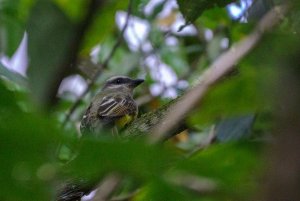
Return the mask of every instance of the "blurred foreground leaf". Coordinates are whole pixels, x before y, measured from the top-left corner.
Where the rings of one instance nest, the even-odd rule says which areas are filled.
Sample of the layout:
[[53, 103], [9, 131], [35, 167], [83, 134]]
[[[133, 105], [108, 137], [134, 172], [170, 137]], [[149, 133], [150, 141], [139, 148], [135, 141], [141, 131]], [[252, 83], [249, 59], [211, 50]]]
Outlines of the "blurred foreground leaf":
[[18, 5], [17, 1], [13, 0], [2, 0], [4, 1], [0, 1], [0, 53], [4, 52], [6, 54], [10, 56], [12, 56], [13, 55], [22, 39], [24, 32], [23, 28], [24, 25], [18, 15]]
[[226, 77], [218, 86], [214, 86], [203, 100], [201, 106], [198, 111], [193, 113], [189, 118], [191, 125], [204, 124], [215, 122], [217, 120], [228, 117], [261, 112], [268, 110], [273, 107], [272, 100], [272, 94], [273, 90], [269, 90], [275, 80], [277, 73], [273, 66], [264, 66], [261, 64], [256, 64], [250, 59], [249, 59], [239, 65], [241, 65], [238, 69], [237, 74], [232, 76]]
[[0, 76], [3, 76], [12, 82], [17, 84], [23, 87], [28, 87], [28, 84], [26, 78], [19, 74], [11, 71], [6, 68], [0, 63]]
[[233, 140], [237, 140], [249, 137], [251, 133], [251, 128], [253, 124], [255, 116], [253, 115], [246, 115], [242, 116], [225, 119], [219, 122], [216, 127], [216, 139], [222, 142], [225, 142]]
[[0, 160], [2, 164], [0, 174], [0, 184], [1, 188], [0, 195], [0, 200], [13, 201], [17, 200], [28, 201], [33, 201], [48, 200], [52, 192], [49, 186], [50, 182], [54, 179], [57, 171], [57, 166], [55, 160], [55, 152], [57, 143], [60, 139], [59, 131], [55, 129], [53, 122], [39, 115], [31, 113], [26, 113], [19, 109], [15, 95], [6, 89], [0, 83]]
[[116, 11], [122, 10], [126, 10], [126, 6], [128, 6], [128, 1], [121, 1], [111, 0], [113, 1], [108, 1], [104, 3], [105, 7], [101, 8], [97, 14], [96, 13], [95, 19], [92, 24], [89, 28], [85, 36], [84, 44], [83, 45], [82, 54], [87, 55], [91, 52], [92, 48], [101, 42], [109, 35], [114, 31], [115, 25], [115, 17]]
[[194, 174], [204, 178], [209, 179], [217, 183], [217, 189], [215, 193], [205, 195], [203, 198], [211, 198], [207, 200], [214, 200], [218, 201], [227, 200], [252, 200], [248, 198], [256, 190], [256, 188], [262, 165], [261, 156], [261, 144], [245, 142], [236, 142], [234, 143], [218, 144], [210, 147], [195, 154], [191, 159], [182, 161], [178, 164], [177, 168], [189, 173], [190, 174]]
[[54, 0], [59, 7], [63, 10], [65, 14], [69, 17], [75, 22], [79, 22], [84, 19], [83, 18], [85, 15], [87, 10], [88, 4], [91, 1], [89, 0]]
[[[184, 17], [186, 21], [186, 24], [184, 25], [187, 25], [193, 22], [199, 17], [201, 16], [204, 11], [215, 7], [223, 7], [230, 3], [234, 1], [235, 0], [177, 0], [177, 3], [180, 11]], [[183, 28], [182, 26], [179, 31]]]
[[140, 179], [148, 179], [156, 175], [162, 174], [162, 173], [174, 159], [176, 156], [161, 147], [152, 145], [146, 144], [141, 141], [124, 142], [111, 140], [106, 140], [84, 139], [81, 144], [80, 153], [75, 160], [68, 164], [69, 168], [77, 174], [75, 175], [81, 175], [86, 177], [92, 177], [106, 173], [113, 172], [118, 172], [133, 176]]

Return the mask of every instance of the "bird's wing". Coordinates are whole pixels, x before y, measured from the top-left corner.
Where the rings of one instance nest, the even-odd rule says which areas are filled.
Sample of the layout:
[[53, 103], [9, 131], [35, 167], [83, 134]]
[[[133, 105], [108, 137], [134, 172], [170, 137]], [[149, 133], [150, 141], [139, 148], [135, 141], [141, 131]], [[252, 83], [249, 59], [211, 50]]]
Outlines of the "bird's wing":
[[108, 117], [121, 117], [128, 114], [136, 114], [137, 110], [137, 108], [136, 104], [133, 99], [129, 96], [124, 96], [121, 95], [117, 96], [107, 96], [103, 98], [98, 108], [98, 116], [103, 118]]

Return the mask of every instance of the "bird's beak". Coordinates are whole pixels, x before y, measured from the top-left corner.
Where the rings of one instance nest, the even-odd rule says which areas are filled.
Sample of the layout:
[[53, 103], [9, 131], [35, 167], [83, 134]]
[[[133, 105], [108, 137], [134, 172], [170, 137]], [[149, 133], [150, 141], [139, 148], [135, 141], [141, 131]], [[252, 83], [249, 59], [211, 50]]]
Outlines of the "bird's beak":
[[133, 81], [133, 86], [136, 87], [145, 81], [142, 79], [136, 79], [134, 80]]

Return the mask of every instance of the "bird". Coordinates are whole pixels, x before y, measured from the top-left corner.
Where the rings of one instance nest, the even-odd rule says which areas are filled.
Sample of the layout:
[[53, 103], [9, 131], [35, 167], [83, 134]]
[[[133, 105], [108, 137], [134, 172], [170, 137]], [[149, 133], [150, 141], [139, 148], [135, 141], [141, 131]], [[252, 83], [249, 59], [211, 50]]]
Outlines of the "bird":
[[99, 135], [103, 129], [108, 128], [115, 128], [119, 129], [123, 128], [136, 118], [138, 113], [138, 108], [137, 104], [133, 98], [133, 90], [142, 83], [145, 81], [142, 79], [133, 79], [129, 77], [125, 76], [113, 76], [106, 81], [102, 89], [92, 100], [90, 104], [82, 118], [80, 126], [80, 130], [82, 135], [88, 134]]
[[[133, 79], [126, 76], [114, 76], [106, 80], [101, 90], [92, 100], [82, 118], [80, 126], [80, 131], [82, 135], [86, 135], [91, 134], [97, 136], [100, 134], [102, 129], [109, 128], [113, 128], [122, 129], [137, 117], [138, 112], [138, 108], [137, 104], [133, 98], [133, 90], [145, 80], [141, 79]], [[83, 196], [88, 194], [91, 192], [98, 182], [92, 181], [82, 178], [77, 178], [75, 179], [71, 179], [67, 181], [61, 186], [57, 196], [56, 201], [80, 201]]]

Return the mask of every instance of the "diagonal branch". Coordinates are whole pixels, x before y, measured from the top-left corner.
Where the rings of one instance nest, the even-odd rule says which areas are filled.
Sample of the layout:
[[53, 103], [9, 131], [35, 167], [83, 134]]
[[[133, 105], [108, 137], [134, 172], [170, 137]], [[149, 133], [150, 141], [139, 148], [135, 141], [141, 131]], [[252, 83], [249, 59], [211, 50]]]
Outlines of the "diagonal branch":
[[161, 139], [176, 125], [185, 118], [187, 114], [191, 111], [198, 102], [201, 101], [211, 86], [215, 84], [217, 81], [234, 68], [236, 63], [237, 63], [251, 51], [260, 40], [263, 36], [265, 32], [270, 30], [272, 27], [280, 22], [283, 15], [286, 13], [287, 9], [286, 7], [275, 7], [263, 17], [254, 30], [254, 31], [243, 40], [233, 46], [210, 65], [200, 78], [196, 86], [192, 88], [173, 105], [171, 107], [168, 111], [169, 111], [163, 119], [161, 124], [155, 126], [150, 137], [152, 142], [155, 142]]
[[97, 188], [96, 193], [92, 201], [107, 201], [111, 195], [113, 191], [117, 188], [121, 181], [121, 179], [119, 175], [115, 174], [111, 174], [107, 176], [106, 176], [101, 182]]
[[156, 111], [147, 113], [140, 118], [136, 119], [125, 131], [125, 137], [130, 137], [148, 133], [150, 132], [149, 139], [152, 142], [160, 141], [185, 128], [184, 126], [180, 125], [188, 114], [195, 106], [198, 102], [202, 100], [205, 95], [212, 85], [216, 84], [220, 79], [234, 68], [236, 63], [237, 63], [251, 51], [258, 43], [263, 36], [265, 32], [269, 31], [272, 27], [280, 22], [282, 17], [287, 11], [287, 6], [280, 6], [274, 8], [265, 15], [259, 22], [253, 32], [238, 43], [234, 45], [227, 51], [222, 54], [216, 61], [212, 63], [202, 75], [194, 87], [193, 87], [182, 96], [173, 101]]

